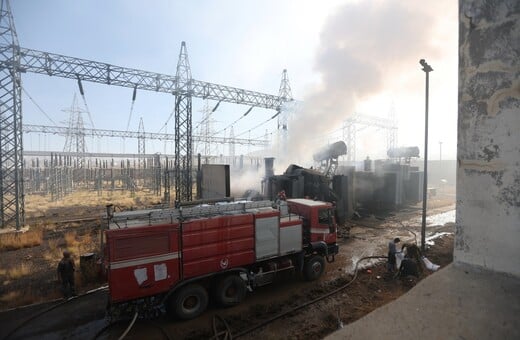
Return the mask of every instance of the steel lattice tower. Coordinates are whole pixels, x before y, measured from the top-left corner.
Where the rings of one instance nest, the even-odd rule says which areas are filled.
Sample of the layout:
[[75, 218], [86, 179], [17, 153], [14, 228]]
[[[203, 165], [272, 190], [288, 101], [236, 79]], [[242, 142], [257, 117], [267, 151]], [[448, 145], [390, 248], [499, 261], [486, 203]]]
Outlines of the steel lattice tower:
[[233, 126], [230, 127], [229, 142], [229, 155], [232, 163], [234, 164], [235, 152], [235, 145], [233, 141], [234, 139], [234, 131]]
[[20, 50], [10, 6], [9, 0], [2, 0], [0, 7], [0, 113], [0, 215], [1, 228], [12, 225], [19, 229], [24, 225], [24, 220], [23, 161], [21, 87], [20, 58]]
[[[145, 155], [145, 134], [144, 125], [142, 117], [140, 119], [138, 130], [138, 155], [143, 156]], [[143, 161], [144, 161], [144, 157], [139, 158]]]
[[370, 127], [374, 128], [385, 129], [386, 135], [387, 149], [396, 144], [397, 142], [397, 124], [395, 120], [395, 114], [390, 113], [391, 117], [390, 119], [374, 116], [359, 114], [355, 113], [346, 118], [343, 123], [343, 137], [346, 142], [348, 151], [347, 156], [347, 161], [356, 161], [356, 152], [357, 126], [362, 125], [365, 127]]
[[293, 100], [292, 93], [289, 81], [288, 74], [285, 68], [282, 73], [282, 77], [279, 92], [279, 96], [281, 100], [279, 111], [280, 113], [278, 117], [278, 134], [280, 138], [281, 150], [286, 150], [288, 131], [287, 127], [288, 123], [288, 109], [283, 107], [282, 103], [288, 102]]
[[[0, 195], [1, 227], [15, 224], [18, 229], [24, 224], [23, 162], [21, 88], [21, 72], [34, 73], [76, 80], [81, 89], [81, 82], [86, 81], [115, 86], [120, 86], [134, 89], [166, 93], [175, 95], [175, 172], [177, 200], [191, 200], [192, 196], [192, 105], [192, 97], [214, 100], [236, 104], [240, 104], [280, 111], [285, 100], [278, 96], [199, 80], [192, 78], [185, 43], [181, 45], [176, 76], [125, 67], [106, 63], [20, 47], [18, 41], [8, 0], [0, 0], [0, 159], [1, 166], [0, 179]], [[94, 130], [97, 135], [132, 135], [134, 133]], [[52, 130], [57, 127], [37, 127], [46, 131]], [[59, 128], [60, 133], [68, 133]], [[219, 139], [211, 136], [212, 141]]]
[[176, 188], [176, 201], [192, 201], [192, 102], [192, 78], [185, 41], [182, 41], [176, 73], [175, 100], [175, 160], [174, 160]]
[[76, 94], [74, 94], [72, 104], [70, 108], [62, 111], [70, 113], [69, 117], [68, 130], [66, 135], [66, 139], [63, 151], [66, 152], [75, 152], [77, 155], [77, 164], [79, 168], [83, 168], [85, 163], [86, 146], [85, 139], [85, 129], [83, 120], [82, 113], [87, 111], [81, 110], [78, 105], [77, 100]]
[[207, 99], [204, 101], [204, 105], [201, 111], [203, 113], [202, 122], [200, 128], [201, 131], [200, 134], [202, 137], [203, 151], [203, 155], [207, 157], [211, 155], [211, 143], [210, 138], [213, 134], [211, 125], [212, 121], [211, 115], [212, 111], [209, 106], [209, 102]]
[[390, 124], [389, 128], [386, 130], [386, 134], [387, 150], [394, 149], [397, 147], [397, 132], [398, 130], [397, 125], [398, 127], [395, 110], [395, 107], [392, 103], [388, 116], [388, 120]]
[[347, 160], [350, 161], [355, 161], [356, 159], [356, 138], [357, 140], [356, 131], [356, 127], [354, 123], [352, 121], [348, 120], [343, 122], [343, 140], [346, 141], [347, 147]]

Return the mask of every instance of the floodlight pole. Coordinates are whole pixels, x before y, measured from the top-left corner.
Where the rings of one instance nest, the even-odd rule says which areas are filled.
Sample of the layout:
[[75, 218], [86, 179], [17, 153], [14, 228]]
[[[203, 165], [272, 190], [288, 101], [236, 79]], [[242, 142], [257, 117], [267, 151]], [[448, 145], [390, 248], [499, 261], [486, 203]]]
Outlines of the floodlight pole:
[[427, 178], [428, 180], [427, 172], [428, 150], [428, 121], [429, 87], [429, 73], [433, 70], [431, 66], [427, 64], [425, 60], [422, 59], [418, 62], [423, 66], [422, 70], [426, 73], [426, 79], [425, 106], [425, 132], [424, 155], [424, 165], [423, 188], [423, 201], [422, 216], [421, 239], [421, 250], [424, 254], [425, 249], [426, 219], [427, 195]]

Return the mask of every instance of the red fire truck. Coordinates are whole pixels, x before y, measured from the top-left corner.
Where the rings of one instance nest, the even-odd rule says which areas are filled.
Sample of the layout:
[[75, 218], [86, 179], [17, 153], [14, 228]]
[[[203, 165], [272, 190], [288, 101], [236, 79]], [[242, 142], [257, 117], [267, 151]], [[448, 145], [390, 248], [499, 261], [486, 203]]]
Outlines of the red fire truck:
[[186, 208], [134, 211], [114, 213], [108, 208], [108, 228], [105, 232], [105, 264], [109, 286], [109, 304], [111, 312], [136, 310], [141, 313], [158, 313], [163, 305], [169, 313], [180, 319], [190, 319], [199, 316], [206, 308], [210, 297], [221, 306], [230, 306], [240, 303], [246, 295], [246, 291], [270, 283], [283, 271], [301, 272], [306, 280], [316, 280], [323, 272], [326, 260], [331, 263], [338, 251], [333, 206], [329, 203], [304, 199], [289, 199], [275, 205], [270, 201], [236, 202]]

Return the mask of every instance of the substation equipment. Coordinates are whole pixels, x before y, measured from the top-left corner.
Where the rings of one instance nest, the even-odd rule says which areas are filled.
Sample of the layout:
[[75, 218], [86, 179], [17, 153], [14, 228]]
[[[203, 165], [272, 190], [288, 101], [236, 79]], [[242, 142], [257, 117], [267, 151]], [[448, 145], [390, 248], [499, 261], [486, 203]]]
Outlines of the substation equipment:
[[262, 195], [269, 199], [275, 199], [279, 192], [284, 191], [287, 198], [305, 197], [334, 203], [336, 210], [336, 218], [340, 225], [356, 214], [366, 214], [384, 211], [390, 211], [406, 205], [415, 204], [422, 200], [422, 190], [423, 172], [417, 167], [410, 164], [411, 159], [419, 156], [419, 147], [404, 147], [392, 148], [387, 151], [388, 159], [371, 161], [368, 157], [363, 163], [363, 169], [359, 170], [353, 165], [341, 165], [337, 157], [347, 154], [347, 149], [343, 140], [324, 147], [314, 154], [316, 168], [305, 168], [295, 164], [290, 164], [283, 174], [275, 175], [273, 170], [274, 164], [274, 158], [265, 158], [265, 174], [262, 183]]
[[1, 0], [0, 11], [0, 119], [1, 124], [0, 149], [1, 170], [0, 175], [0, 227], [14, 226], [18, 229], [24, 225], [24, 178], [22, 106], [22, 90], [21, 77], [22, 73], [34, 73], [77, 80], [81, 92], [84, 81], [142, 90], [160, 92], [175, 95], [175, 152], [173, 160], [175, 195], [177, 201], [188, 201], [192, 200], [193, 167], [192, 132], [192, 98], [201, 98], [274, 110], [276, 114], [271, 119], [278, 118], [282, 133], [286, 132], [287, 120], [283, 111], [283, 103], [293, 100], [286, 73], [284, 69], [279, 95], [273, 95], [197, 80], [192, 77], [185, 41], [181, 43], [175, 76], [136, 69], [21, 47], [18, 40], [9, 0]]

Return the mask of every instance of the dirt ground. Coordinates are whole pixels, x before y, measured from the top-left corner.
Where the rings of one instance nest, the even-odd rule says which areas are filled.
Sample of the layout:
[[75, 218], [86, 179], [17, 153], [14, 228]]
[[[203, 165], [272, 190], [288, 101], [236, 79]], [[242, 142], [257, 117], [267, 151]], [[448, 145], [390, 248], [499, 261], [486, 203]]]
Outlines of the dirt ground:
[[[0, 230], [0, 311], [16, 307], [62, 298], [56, 268], [64, 250], [70, 251], [78, 269], [80, 265], [80, 258], [82, 254], [94, 253], [99, 254], [100, 242], [100, 230], [103, 222], [102, 217], [105, 212], [105, 205], [113, 203], [119, 209], [128, 210], [152, 205], [161, 199], [147, 193], [141, 193], [139, 198], [126, 193], [116, 193], [106, 192], [100, 196], [95, 193], [78, 192], [68, 196], [59, 201], [52, 201], [50, 196], [26, 195], [26, 229], [30, 231], [17, 233], [7, 230]], [[79, 292], [84, 292], [100, 285], [101, 281], [86, 282], [78, 270], [75, 277]], [[39, 233], [36, 246], [23, 246], [22, 242], [25, 234], [33, 232]], [[19, 243], [21, 247], [10, 246], [6, 248], [7, 242], [15, 244]]]
[[[364, 256], [386, 255], [387, 242], [397, 236], [409, 243], [420, 240], [420, 206], [414, 206], [392, 213], [373, 215], [347, 223], [340, 232], [344, 237], [339, 240], [340, 252], [333, 263], [327, 264], [326, 271], [318, 281], [306, 282], [297, 276], [280, 277], [278, 281], [249, 293], [244, 302], [234, 308], [220, 309], [212, 306], [199, 318], [185, 322], [173, 321], [164, 316], [152, 322], [138, 321], [127, 336], [128, 339], [162, 339], [168, 337], [178, 339], [207, 339], [214, 336], [213, 321], [216, 315], [226, 321], [233, 338], [239, 336], [246, 339], [318, 339], [355, 320], [404, 294], [416, 284], [417, 280], [405, 280], [395, 279], [387, 275], [384, 260], [362, 261], [356, 279], [347, 287], [328, 298], [306, 306], [247, 334], [241, 334], [252, 327], [342, 287], [353, 279], [355, 263]], [[79, 225], [69, 220], [44, 229], [42, 242], [39, 246], [9, 251], [3, 251], [0, 255], [0, 302], [0, 323], [12, 327], [1, 327], [0, 338], [4, 337], [25, 320], [52, 306], [56, 308], [32, 320], [16, 331], [10, 338], [41, 339], [91, 338], [107, 324], [104, 315], [106, 291], [93, 293], [57, 306], [60, 294], [56, 280], [55, 267], [62, 249], [72, 249], [77, 258], [81, 252], [95, 251], [98, 244], [101, 209], [98, 218]], [[428, 213], [427, 239], [431, 237], [426, 254], [431, 261], [443, 267], [452, 262], [454, 222], [454, 197], [450, 195], [439, 195], [429, 200]], [[30, 273], [15, 279], [7, 279], [7, 271], [20, 263], [30, 263]], [[100, 340], [118, 338], [129, 323], [125, 322], [109, 328], [99, 336]], [[79, 294], [104, 284], [100, 282], [84, 283], [78, 276]], [[6, 310], [12, 307], [33, 303], [40, 301], [50, 302], [12, 310]], [[225, 330], [224, 322], [217, 321], [216, 330]], [[425, 270], [419, 279], [433, 274]], [[81, 215], [81, 209], [76, 209], [78, 221]], [[64, 218], [58, 211], [54, 218]], [[72, 236], [67, 236], [71, 229], [75, 232]]]

